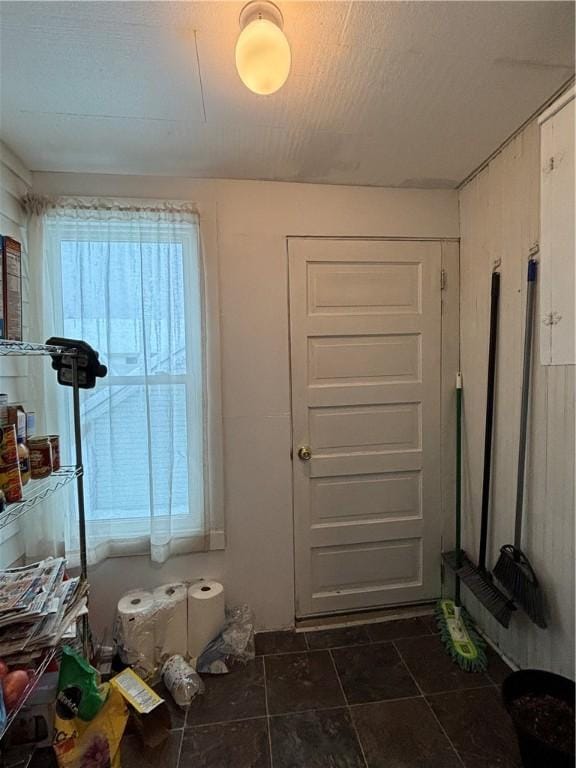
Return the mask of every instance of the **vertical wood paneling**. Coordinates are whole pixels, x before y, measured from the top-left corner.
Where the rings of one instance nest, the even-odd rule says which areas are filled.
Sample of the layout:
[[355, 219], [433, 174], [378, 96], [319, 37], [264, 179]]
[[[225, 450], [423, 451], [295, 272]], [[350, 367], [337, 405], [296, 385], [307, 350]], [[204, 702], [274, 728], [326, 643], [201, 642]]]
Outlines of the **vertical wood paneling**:
[[[29, 288], [28, 284], [29, 272], [26, 248], [25, 217], [20, 204], [20, 199], [30, 188], [30, 175], [19, 160], [0, 141], [0, 234], [10, 236], [22, 243], [23, 305], [23, 330], [25, 339], [29, 321]], [[26, 361], [12, 359], [3, 361], [0, 370], [0, 387], [2, 383], [2, 377], [7, 375], [11, 378], [25, 376], [27, 371]], [[9, 391], [13, 386], [14, 382], [10, 381], [7, 386]], [[1, 390], [6, 392], [6, 387]]]
[[[512, 541], [513, 536], [526, 284], [526, 264], [530, 246], [539, 240], [539, 127], [534, 121], [461, 191], [461, 352], [464, 381], [464, 487], [465, 547], [477, 558], [480, 516], [489, 308], [489, 281], [494, 259], [501, 258], [500, 328], [498, 354], [489, 566], [494, 566], [501, 545]], [[523, 667], [539, 667], [574, 677], [574, 367], [543, 367], [538, 362], [540, 321], [537, 315], [530, 414], [525, 515], [523, 545], [543, 585], [549, 607], [550, 628], [540, 630], [519, 612], [505, 631], [467, 594], [467, 605], [485, 631], [509, 657]]]
[[[30, 187], [30, 175], [16, 157], [0, 141], [0, 234], [10, 236], [22, 243], [23, 277], [25, 282], [28, 276], [25, 231], [25, 217], [18, 200]], [[0, 357], [0, 392], [7, 393], [11, 401], [26, 404], [28, 389], [27, 385], [28, 359]], [[0, 567], [4, 567], [16, 561], [23, 555], [24, 545], [19, 530], [19, 524], [15, 523], [3, 530], [0, 536]], [[26, 331], [28, 311], [27, 303], [23, 302], [24, 335]], [[27, 296], [27, 285], [23, 284], [23, 298]]]
[[574, 88], [571, 88], [571, 97], [563, 107], [540, 123], [541, 139], [541, 238], [542, 270], [541, 312], [543, 317], [550, 315], [555, 317], [556, 322], [550, 323], [541, 338], [540, 354], [543, 364], [563, 365], [576, 363], [576, 343], [574, 323], [575, 285], [574, 255], [576, 246], [574, 217], [575, 201], [574, 176], [575, 160], [574, 152], [575, 116]]
[[[18, 159], [4, 144], [0, 141], [0, 234], [12, 237], [22, 243], [23, 305], [23, 330], [26, 335], [28, 322], [29, 306], [28, 277], [29, 273], [26, 249], [25, 224], [25, 217], [20, 204], [20, 198], [30, 187], [30, 175]], [[0, 391], [9, 393], [10, 398], [24, 398], [26, 394], [22, 391], [23, 379], [27, 372], [27, 361], [14, 358], [4, 358], [0, 363]]]

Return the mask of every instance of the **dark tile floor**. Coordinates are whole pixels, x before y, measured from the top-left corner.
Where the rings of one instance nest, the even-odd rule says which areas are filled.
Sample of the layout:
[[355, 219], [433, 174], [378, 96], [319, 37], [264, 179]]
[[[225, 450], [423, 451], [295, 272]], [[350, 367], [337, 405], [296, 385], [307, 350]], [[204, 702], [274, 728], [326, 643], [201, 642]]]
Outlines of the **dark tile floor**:
[[248, 664], [235, 667], [228, 676], [205, 677], [206, 693], [195, 700], [186, 714], [173, 707], [173, 729], [170, 740], [160, 748], [145, 755], [133, 736], [123, 739], [123, 768], [520, 768], [521, 764], [509, 719], [500, 702], [499, 685], [509, 670], [497, 654], [489, 650], [489, 667], [486, 674], [464, 674], [450, 661], [439, 641], [434, 622], [428, 617], [299, 634], [286, 631], [256, 635], [257, 658]]

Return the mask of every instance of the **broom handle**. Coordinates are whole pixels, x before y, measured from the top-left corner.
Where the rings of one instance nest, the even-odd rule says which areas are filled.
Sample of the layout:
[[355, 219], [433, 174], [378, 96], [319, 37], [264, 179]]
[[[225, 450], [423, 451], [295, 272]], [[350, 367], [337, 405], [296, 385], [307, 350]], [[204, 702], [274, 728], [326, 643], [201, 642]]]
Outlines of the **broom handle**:
[[[455, 538], [456, 560], [456, 566], [458, 570], [461, 566], [462, 557], [461, 542], [461, 454], [462, 432], [461, 425], [462, 403], [462, 375], [458, 371], [456, 379], [456, 467], [456, 497], [455, 501], [456, 505]], [[459, 607], [461, 602], [460, 578], [456, 573], [455, 578], [455, 605]]]
[[523, 508], [525, 472], [529, 394], [532, 354], [533, 324], [535, 304], [535, 293], [537, 274], [537, 261], [529, 258], [528, 265], [528, 274], [526, 308], [526, 320], [523, 363], [522, 396], [521, 400], [517, 487], [514, 545], [516, 551], [520, 549], [521, 543]]
[[488, 363], [484, 456], [481, 514], [481, 523], [478, 565], [483, 572], [486, 568], [486, 555], [488, 532], [488, 522], [489, 514], [493, 424], [496, 356], [498, 325], [498, 312], [500, 289], [500, 273], [493, 271], [491, 282], [491, 296]]

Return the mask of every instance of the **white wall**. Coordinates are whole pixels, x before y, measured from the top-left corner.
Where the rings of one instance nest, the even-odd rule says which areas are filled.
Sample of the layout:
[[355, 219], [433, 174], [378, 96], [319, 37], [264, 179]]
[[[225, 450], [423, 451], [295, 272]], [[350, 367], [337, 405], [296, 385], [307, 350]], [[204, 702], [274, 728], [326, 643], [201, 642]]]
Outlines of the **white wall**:
[[[539, 130], [535, 120], [460, 191], [461, 230], [461, 349], [464, 390], [465, 544], [477, 559], [480, 515], [490, 280], [493, 259], [502, 258], [500, 334], [498, 356], [492, 506], [489, 566], [493, 566], [501, 545], [512, 542], [513, 536], [527, 257], [530, 246], [539, 239]], [[523, 667], [541, 667], [574, 678], [574, 366], [541, 366], [539, 362], [539, 317], [537, 313], [527, 472], [524, 547], [542, 584], [550, 608], [550, 626], [541, 631], [523, 615], [515, 615], [508, 630], [502, 628], [471, 598], [468, 602], [472, 612], [505, 654]]]
[[[25, 217], [18, 199], [29, 190], [31, 185], [31, 175], [20, 160], [0, 140], [0, 234], [14, 238], [22, 244], [23, 300], [23, 333], [27, 334], [28, 312], [28, 267], [24, 224]], [[0, 359], [0, 392], [8, 394], [11, 402], [26, 403], [28, 390], [27, 385], [28, 360], [4, 357]], [[0, 532], [0, 565], [12, 562], [22, 554], [22, 544], [19, 537], [17, 526], [12, 525]]]
[[90, 571], [92, 593], [91, 612], [97, 630], [110, 625], [116, 600], [124, 589], [137, 586], [153, 586], [172, 579], [189, 579], [202, 575], [224, 581], [230, 602], [249, 602], [255, 610], [259, 626], [272, 629], [291, 626], [294, 620], [290, 413], [286, 235], [375, 236], [458, 238], [457, 192], [449, 191], [394, 190], [280, 183], [229, 181], [198, 181], [182, 178], [36, 173], [33, 179], [35, 191], [47, 194], [80, 194], [182, 199], [198, 203], [206, 258], [219, 260], [222, 351], [225, 495], [227, 546], [225, 551], [173, 558], [161, 567], [153, 566], [146, 557], [111, 559]]

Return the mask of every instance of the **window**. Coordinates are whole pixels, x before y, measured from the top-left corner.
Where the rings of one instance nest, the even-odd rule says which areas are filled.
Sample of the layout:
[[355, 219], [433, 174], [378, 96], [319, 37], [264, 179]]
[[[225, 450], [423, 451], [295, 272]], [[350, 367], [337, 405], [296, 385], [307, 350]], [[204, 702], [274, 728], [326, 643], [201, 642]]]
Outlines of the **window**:
[[[141, 208], [79, 207], [64, 207], [48, 214], [48, 240], [51, 261], [60, 275], [53, 290], [58, 330], [64, 337], [84, 339], [100, 353], [109, 375], [82, 393], [82, 415], [87, 531], [89, 559], [94, 562], [114, 554], [142, 553], [150, 548], [154, 560], [164, 561], [169, 554], [207, 548], [210, 525], [210, 474], [205, 353], [204, 279], [196, 215], [185, 210], [171, 211]], [[63, 431], [71, 436], [71, 411]], [[74, 537], [75, 525], [70, 524], [70, 537]]]

